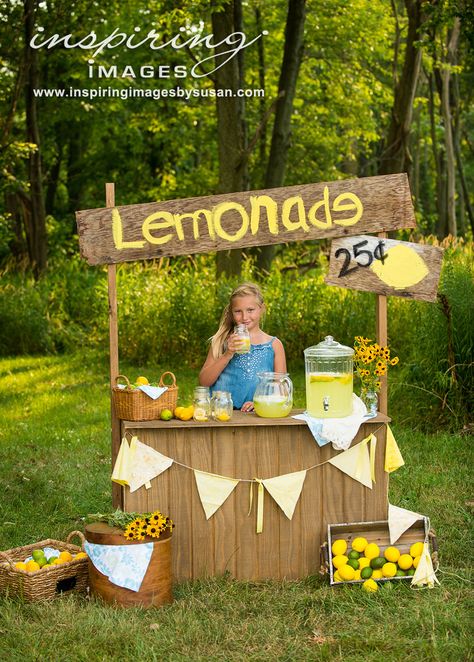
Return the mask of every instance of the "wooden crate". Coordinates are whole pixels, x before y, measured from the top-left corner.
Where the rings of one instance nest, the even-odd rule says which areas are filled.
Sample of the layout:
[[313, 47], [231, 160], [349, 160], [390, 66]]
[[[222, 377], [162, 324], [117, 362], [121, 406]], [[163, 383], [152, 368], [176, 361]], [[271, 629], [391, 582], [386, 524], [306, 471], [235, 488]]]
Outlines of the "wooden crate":
[[[331, 586], [352, 583], [363, 583], [364, 579], [340, 582], [334, 582], [334, 570], [331, 560], [331, 550], [333, 542], [338, 539], [346, 539], [349, 549], [353, 540], [358, 537], [365, 537], [369, 543], [376, 543], [379, 547], [382, 555], [385, 548], [391, 545], [388, 524], [388, 520], [351, 523], [328, 524], [327, 531], [327, 541], [321, 547], [321, 574], [329, 574]], [[437, 544], [435, 534], [430, 528], [429, 518], [423, 516], [407, 529], [393, 545], [397, 547], [402, 554], [408, 553], [412, 544], [419, 541], [429, 541], [433, 553], [437, 553]], [[379, 578], [376, 582], [399, 580], [411, 580], [412, 576], [396, 577], [389, 578]]]

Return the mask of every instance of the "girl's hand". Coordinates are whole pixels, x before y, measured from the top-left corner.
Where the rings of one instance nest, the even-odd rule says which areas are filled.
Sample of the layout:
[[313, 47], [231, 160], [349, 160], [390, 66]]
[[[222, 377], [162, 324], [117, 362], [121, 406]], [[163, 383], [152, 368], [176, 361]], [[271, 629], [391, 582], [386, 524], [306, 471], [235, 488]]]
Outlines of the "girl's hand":
[[250, 412], [254, 411], [254, 405], [252, 401], [248, 401], [244, 403], [241, 408], [241, 411], [246, 412]]
[[241, 345], [241, 340], [240, 338], [237, 334], [233, 333], [228, 337], [227, 342], [227, 352], [233, 354], [239, 349]]

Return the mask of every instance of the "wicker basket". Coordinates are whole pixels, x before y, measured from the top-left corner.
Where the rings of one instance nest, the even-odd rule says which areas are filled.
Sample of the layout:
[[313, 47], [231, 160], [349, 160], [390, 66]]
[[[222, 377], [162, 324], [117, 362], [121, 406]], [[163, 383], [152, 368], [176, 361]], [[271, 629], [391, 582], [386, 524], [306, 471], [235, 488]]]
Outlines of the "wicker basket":
[[[168, 409], [172, 411], [176, 408], [178, 397], [178, 389], [175, 376], [172, 372], [164, 372], [161, 376], [159, 382], [160, 387], [167, 386], [167, 390], [158, 398], [155, 401], [139, 389], [132, 388], [127, 377], [122, 375], [116, 376], [116, 386], [113, 387], [113, 401], [117, 417], [122, 420], [137, 421], [142, 421], [158, 419], [161, 413], [164, 409]], [[171, 376], [172, 384], [168, 385], [164, 383], [164, 377], [168, 375]], [[119, 380], [123, 380], [127, 383], [125, 388], [119, 388], [118, 385]]]
[[[29, 602], [52, 599], [72, 591], [76, 592], [85, 593], [88, 585], [89, 578], [87, 557], [56, 565], [49, 565], [36, 572], [29, 572], [15, 568], [15, 563], [21, 561], [31, 555], [34, 549], [52, 546], [61, 551], [68, 551], [75, 554], [83, 550], [85, 539], [84, 535], [79, 531], [73, 531], [68, 536], [65, 542], [49, 539], [32, 544], [0, 552], [0, 593], [6, 593], [11, 596], [20, 597]], [[77, 535], [81, 541], [81, 547], [70, 544], [70, 540]]]

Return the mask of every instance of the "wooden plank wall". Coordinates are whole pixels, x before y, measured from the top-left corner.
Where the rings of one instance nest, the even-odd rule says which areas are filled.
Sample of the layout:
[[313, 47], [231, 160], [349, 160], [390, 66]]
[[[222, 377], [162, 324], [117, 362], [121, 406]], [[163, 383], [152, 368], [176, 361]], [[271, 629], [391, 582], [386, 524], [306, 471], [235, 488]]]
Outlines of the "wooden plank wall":
[[[376, 483], [371, 491], [330, 464], [309, 471], [292, 520], [288, 520], [271, 496], [265, 491], [263, 533], [256, 534], [256, 511], [257, 489], [255, 484], [252, 513], [248, 517], [249, 499], [249, 482], [240, 482], [225, 503], [210, 519], [206, 520], [191, 470], [175, 464], [151, 483], [151, 489], [141, 488], [130, 495], [128, 487], [123, 490], [124, 510], [144, 512], [158, 509], [171, 516], [176, 525], [173, 542], [173, 574], [176, 581], [219, 575], [227, 571], [237, 579], [250, 580], [301, 578], [318, 572], [320, 564], [319, 546], [326, 540], [327, 524], [386, 519], [388, 504], [388, 475], [384, 471], [386, 424], [380, 420], [362, 425], [353, 445], [377, 430]], [[305, 425], [218, 426], [156, 429], [139, 425], [128, 429], [142, 441], [162, 453], [193, 468], [235, 478], [269, 478], [304, 469], [324, 461], [338, 453], [329, 445], [319, 448]]]

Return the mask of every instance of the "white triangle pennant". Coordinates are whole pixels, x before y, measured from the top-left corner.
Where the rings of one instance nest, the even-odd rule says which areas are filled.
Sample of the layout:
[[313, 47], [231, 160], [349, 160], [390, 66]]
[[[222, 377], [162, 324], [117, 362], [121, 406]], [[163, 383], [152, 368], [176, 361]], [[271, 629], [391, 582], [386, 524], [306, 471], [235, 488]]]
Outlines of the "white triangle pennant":
[[426, 584], [430, 588], [434, 588], [435, 583], [439, 584], [439, 580], [437, 578], [433, 567], [428, 544], [424, 542], [422, 553], [417, 567], [412, 579], [411, 584], [413, 586], [421, 586]]
[[200, 499], [206, 515], [206, 519], [209, 519], [221, 506], [226, 500], [239, 482], [239, 480], [195, 470], [193, 470]]
[[262, 480], [264, 486], [286, 515], [288, 519], [292, 519], [297, 502], [298, 502], [306, 475], [306, 470], [295, 472], [268, 479]]
[[173, 460], [144, 444], [134, 437], [131, 443], [130, 448], [133, 454], [131, 469], [129, 480], [130, 492], [134, 492], [144, 485], [148, 488], [151, 480], [165, 471], [173, 464]]
[[390, 543], [393, 544], [399, 539], [401, 535], [417, 521], [423, 518], [421, 514], [398, 507], [389, 504], [388, 511], [388, 524], [390, 535]]
[[358, 481], [372, 490], [371, 465], [368, 447], [369, 437], [352, 447], [329, 460], [329, 463], [336, 467], [354, 479]]

